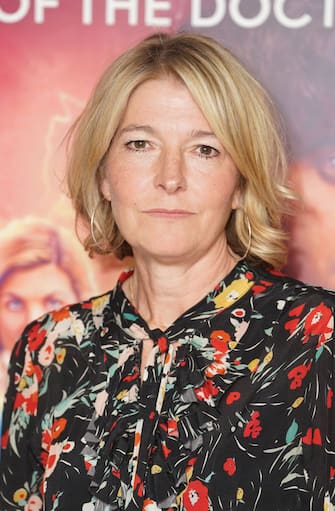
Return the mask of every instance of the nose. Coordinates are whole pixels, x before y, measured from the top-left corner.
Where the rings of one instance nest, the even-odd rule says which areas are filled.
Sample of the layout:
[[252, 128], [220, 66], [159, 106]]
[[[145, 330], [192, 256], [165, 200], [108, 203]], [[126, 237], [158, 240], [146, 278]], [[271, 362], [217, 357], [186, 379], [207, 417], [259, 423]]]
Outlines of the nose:
[[26, 314], [27, 321], [25, 322], [28, 323], [36, 319], [42, 315], [46, 312], [46, 308], [41, 303], [32, 301], [32, 302], [28, 304]]
[[186, 188], [185, 170], [185, 166], [183, 158], [181, 154], [172, 153], [169, 151], [163, 151], [160, 157], [157, 170], [155, 176], [155, 186], [164, 189], [169, 195]]

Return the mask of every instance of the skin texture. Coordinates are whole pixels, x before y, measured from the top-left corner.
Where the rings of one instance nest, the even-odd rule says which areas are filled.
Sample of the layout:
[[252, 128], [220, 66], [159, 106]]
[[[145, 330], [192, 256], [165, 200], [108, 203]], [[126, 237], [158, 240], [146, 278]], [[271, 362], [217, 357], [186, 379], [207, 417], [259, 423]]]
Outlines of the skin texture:
[[[113, 140], [104, 171], [102, 192], [112, 205], [114, 217], [123, 236], [133, 248], [136, 267], [131, 290], [125, 284], [125, 289], [136, 304], [141, 304], [140, 311], [150, 325], [164, 328], [208, 291], [234, 266], [236, 259], [227, 246], [225, 227], [233, 209], [239, 207], [239, 174], [232, 160], [214, 134], [207, 121], [184, 84], [172, 77], [164, 77], [154, 80], [149, 80], [138, 87], [130, 98], [124, 117]], [[185, 289], [185, 294], [180, 298], [180, 289]]]
[[[166, 261], [198, 257], [217, 243], [225, 243], [224, 228], [232, 209], [238, 205], [237, 192], [238, 173], [232, 161], [214, 135], [197, 135], [195, 131], [211, 133], [211, 129], [185, 86], [172, 79], [151, 80], [139, 87], [131, 98], [126, 113], [110, 150], [103, 188], [105, 196], [111, 201], [117, 224], [135, 252]], [[140, 129], [133, 126], [145, 126]]]
[[71, 283], [66, 273], [54, 264], [45, 264], [33, 268], [18, 270], [9, 275], [2, 285], [0, 292], [0, 337], [2, 344], [5, 349], [10, 350], [27, 324], [49, 310], [77, 301], [77, 298], [71, 286]]

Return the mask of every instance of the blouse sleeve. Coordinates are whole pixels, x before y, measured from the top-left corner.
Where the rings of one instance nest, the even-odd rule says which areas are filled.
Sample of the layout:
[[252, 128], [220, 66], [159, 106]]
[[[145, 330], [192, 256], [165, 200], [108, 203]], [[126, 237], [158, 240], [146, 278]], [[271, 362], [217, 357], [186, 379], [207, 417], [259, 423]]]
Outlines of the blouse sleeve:
[[318, 345], [316, 346], [315, 357], [307, 394], [306, 405], [307, 418], [305, 430], [302, 437], [303, 455], [308, 487], [312, 495], [313, 503], [311, 509], [315, 510], [322, 509], [335, 509], [335, 413], [334, 380], [335, 371], [334, 324], [334, 308], [328, 323], [323, 325], [323, 332], [320, 332]]
[[38, 366], [34, 364], [29, 348], [28, 335], [31, 330], [27, 329], [15, 346], [12, 353], [9, 372], [9, 384], [6, 396], [3, 414], [2, 446], [0, 469], [0, 507], [1, 511], [18, 510], [22, 511], [31, 504], [35, 504], [34, 509], [42, 509], [42, 498], [40, 494], [42, 475], [43, 471], [38, 449], [34, 442], [37, 434], [35, 430], [38, 406], [38, 388], [41, 377], [38, 370]]

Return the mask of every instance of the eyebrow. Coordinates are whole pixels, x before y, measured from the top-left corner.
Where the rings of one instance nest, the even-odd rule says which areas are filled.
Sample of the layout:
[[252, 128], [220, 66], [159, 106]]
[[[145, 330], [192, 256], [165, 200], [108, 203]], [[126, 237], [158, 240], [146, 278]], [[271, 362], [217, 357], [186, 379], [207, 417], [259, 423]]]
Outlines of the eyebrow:
[[[125, 127], [120, 130], [117, 134], [117, 138], [119, 138], [122, 134], [126, 133], [130, 133], [136, 131], [143, 131], [147, 132], [151, 134], [154, 134], [156, 130], [151, 126], [149, 125], [138, 125], [132, 124], [130, 125]], [[217, 138], [215, 134], [211, 131], [203, 130], [192, 130], [190, 134], [192, 138], [197, 138], [206, 137]]]
[[132, 124], [123, 128], [117, 132], [117, 137], [119, 138], [122, 134], [137, 131], [145, 131], [149, 133], [154, 133], [155, 130], [149, 125], [138, 125]]
[[210, 137], [217, 138], [213, 131], [199, 130], [194, 130], [191, 132], [191, 136], [195, 138], [206, 137]]

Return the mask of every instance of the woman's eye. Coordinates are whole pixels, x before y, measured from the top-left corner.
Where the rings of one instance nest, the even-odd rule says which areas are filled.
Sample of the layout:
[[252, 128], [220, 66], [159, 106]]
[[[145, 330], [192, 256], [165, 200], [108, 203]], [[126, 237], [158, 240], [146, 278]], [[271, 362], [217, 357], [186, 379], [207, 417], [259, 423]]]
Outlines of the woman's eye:
[[6, 302], [7, 311], [8, 310], [12, 312], [18, 312], [22, 310], [23, 310], [24, 306], [23, 302], [20, 298], [16, 297], [14, 297], [10, 299]]
[[327, 182], [334, 184], [335, 182], [335, 155], [332, 155], [325, 159], [324, 164], [323, 162], [322, 169], [321, 173]]
[[134, 140], [126, 143], [127, 148], [136, 151], [146, 150], [148, 147], [148, 142], [145, 140]]
[[219, 153], [220, 152], [216, 149], [208, 145], [200, 145], [197, 149], [197, 151], [200, 157], [209, 158], [211, 158], [217, 156]]
[[64, 301], [53, 296], [48, 296], [44, 298], [44, 302], [47, 310], [60, 308], [61, 307], [66, 304], [64, 302]]

